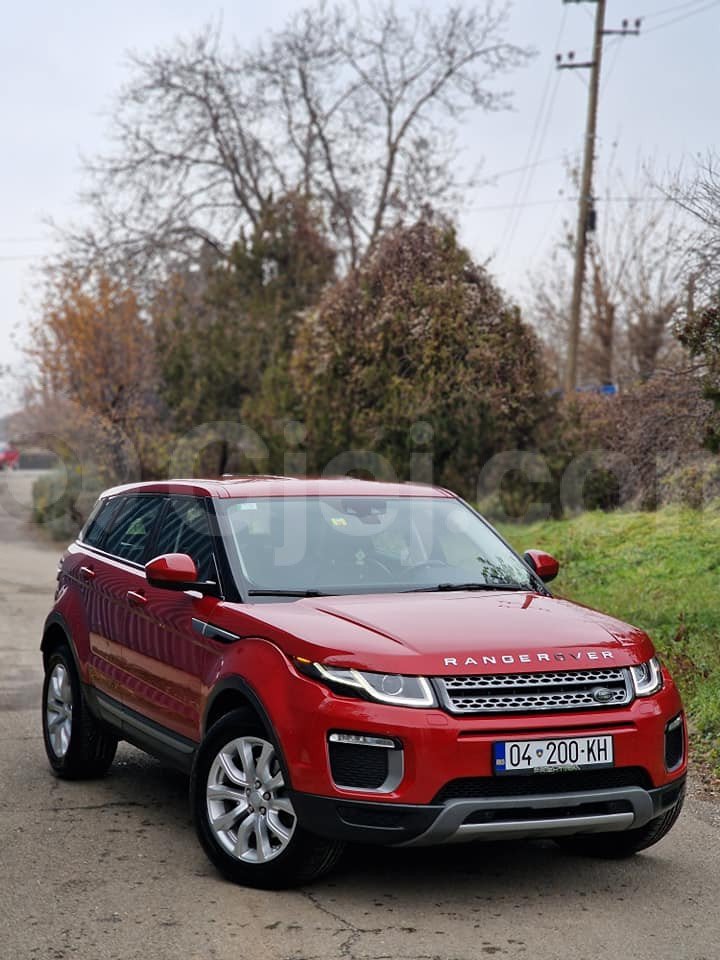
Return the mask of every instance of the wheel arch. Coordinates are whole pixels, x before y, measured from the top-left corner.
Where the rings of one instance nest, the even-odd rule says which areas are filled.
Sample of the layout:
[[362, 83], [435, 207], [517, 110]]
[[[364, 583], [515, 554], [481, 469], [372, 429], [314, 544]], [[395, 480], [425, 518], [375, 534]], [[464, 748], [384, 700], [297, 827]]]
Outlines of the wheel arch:
[[232, 675], [218, 682], [209, 698], [203, 715], [202, 732], [203, 739], [213, 725], [224, 716], [235, 710], [245, 709], [251, 712], [275, 744], [283, 770], [286, 786], [291, 787], [291, 775], [284, 753], [281, 739], [262, 700], [250, 684], [240, 675]]
[[79, 660], [68, 625], [60, 613], [54, 612], [47, 618], [44, 627], [40, 647], [43, 657], [43, 663], [45, 667], [51, 654], [58, 646], [65, 645], [69, 647], [79, 679], [83, 677]]

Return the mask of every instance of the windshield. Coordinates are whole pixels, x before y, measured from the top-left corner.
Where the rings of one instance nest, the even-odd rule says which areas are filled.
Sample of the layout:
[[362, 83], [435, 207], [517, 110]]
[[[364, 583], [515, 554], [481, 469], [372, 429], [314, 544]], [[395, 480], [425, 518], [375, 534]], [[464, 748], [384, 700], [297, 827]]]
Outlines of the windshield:
[[264, 595], [347, 594], [425, 590], [509, 588], [536, 589], [528, 569], [483, 521], [461, 503], [451, 498], [377, 498], [361, 497], [260, 498], [217, 503], [232, 565], [238, 583], [254, 597]]

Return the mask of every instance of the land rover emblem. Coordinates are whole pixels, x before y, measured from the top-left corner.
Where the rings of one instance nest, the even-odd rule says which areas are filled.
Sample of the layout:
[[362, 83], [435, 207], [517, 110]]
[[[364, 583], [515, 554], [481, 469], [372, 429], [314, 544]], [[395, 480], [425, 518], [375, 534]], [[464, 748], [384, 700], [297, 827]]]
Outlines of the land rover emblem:
[[601, 703], [608, 703], [613, 699], [614, 695], [613, 691], [604, 687], [598, 687], [593, 690], [591, 695], [596, 702]]

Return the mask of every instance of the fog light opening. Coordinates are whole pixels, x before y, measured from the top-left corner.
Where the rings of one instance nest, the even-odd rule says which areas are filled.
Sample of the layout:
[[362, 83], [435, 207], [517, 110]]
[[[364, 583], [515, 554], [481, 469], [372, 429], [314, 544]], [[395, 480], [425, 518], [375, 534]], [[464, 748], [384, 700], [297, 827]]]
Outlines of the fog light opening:
[[667, 771], [671, 772], [679, 768], [685, 760], [685, 750], [686, 750], [683, 714], [679, 714], [667, 724], [665, 730], [665, 766]]
[[333, 731], [328, 734], [328, 756], [331, 776], [334, 784], [342, 789], [349, 789], [367, 792], [387, 793], [396, 789], [400, 783], [404, 774], [404, 756], [401, 742], [395, 738], [372, 734], [349, 731]]

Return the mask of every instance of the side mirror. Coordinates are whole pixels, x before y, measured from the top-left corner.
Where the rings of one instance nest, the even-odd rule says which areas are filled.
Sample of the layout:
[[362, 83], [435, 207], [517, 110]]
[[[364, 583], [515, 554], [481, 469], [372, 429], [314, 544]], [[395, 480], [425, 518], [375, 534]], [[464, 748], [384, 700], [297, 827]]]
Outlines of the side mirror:
[[524, 555], [524, 559], [542, 581], [546, 583], [552, 581], [558, 575], [559, 569], [559, 562], [549, 554], [545, 552], [537, 550], [529, 550]]
[[145, 566], [145, 572], [149, 584], [154, 587], [177, 591], [197, 590], [206, 585], [198, 583], [198, 572], [194, 561], [189, 555], [185, 554], [172, 553], [158, 556], [148, 562]]

